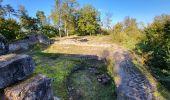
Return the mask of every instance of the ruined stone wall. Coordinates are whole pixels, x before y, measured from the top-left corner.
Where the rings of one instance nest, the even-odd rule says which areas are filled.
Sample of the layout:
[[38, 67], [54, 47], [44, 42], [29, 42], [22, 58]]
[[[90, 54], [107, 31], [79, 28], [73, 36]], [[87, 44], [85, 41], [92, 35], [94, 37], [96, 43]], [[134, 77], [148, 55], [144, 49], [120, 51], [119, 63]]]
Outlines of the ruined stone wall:
[[8, 54], [6, 55], [0, 56], [0, 100], [54, 100], [53, 95], [51, 83], [51, 79], [50, 79], [43, 75], [39, 74], [37, 75], [33, 74], [35, 68], [35, 64], [31, 56], [25, 55]]
[[22, 40], [20, 40], [14, 43], [10, 43], [9, 46], [9, 51], [12, 52], [19, 50], [25, 50], [29, 49], [29, 46], [32, 45], [39, 43], [48, 45], [51, 44], [51, 40], [47, 39], [49, 38], [41, 34], [33, 34], [35, 35], [31, 35], [26, 37]]
[[50, 79], [43, 75], [39, 74], [37, 75], [33, 74], [35, 67], [35, 63], [31, 56], [26, 55], [8, 54], [7, 53], [16, 51], [22, 49], [28, 49], [29, 46], [37, 43], [50, 44], [50, 40], [48, 38], [41, 34], [36, 34], [27, 37], [24, 39], [14, 43], [10, 44], [8, 44], [7, 40], [2, 36], [0, 34], [0, 100], [54, 100], [51, 83], [51, 79]]

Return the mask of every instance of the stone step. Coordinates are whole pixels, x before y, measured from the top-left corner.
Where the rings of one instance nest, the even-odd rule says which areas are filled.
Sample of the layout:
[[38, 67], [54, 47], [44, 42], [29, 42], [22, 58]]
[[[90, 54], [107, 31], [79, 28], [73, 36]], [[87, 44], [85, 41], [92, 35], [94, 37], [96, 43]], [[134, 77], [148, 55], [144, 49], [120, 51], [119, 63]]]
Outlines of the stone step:
[[53, 94], [51, 84], [51, 79], [50, 79], [43, 75], [39, 74], [40, 75], [33, 76], [17, 84], [10, 87], [8, 87], [4, 90], [5, 100], [53, 100], [54, 98], [53, 99]]
[[16, 82], [24, 79], [33, 73], [33, 72], [35, 68], [35, 64], [33, 60], [30, 56], [26, 55], [19, 55], [13, 54], [10, 54], [6, 55], [0, 56], [0, 89], [4, 88]]

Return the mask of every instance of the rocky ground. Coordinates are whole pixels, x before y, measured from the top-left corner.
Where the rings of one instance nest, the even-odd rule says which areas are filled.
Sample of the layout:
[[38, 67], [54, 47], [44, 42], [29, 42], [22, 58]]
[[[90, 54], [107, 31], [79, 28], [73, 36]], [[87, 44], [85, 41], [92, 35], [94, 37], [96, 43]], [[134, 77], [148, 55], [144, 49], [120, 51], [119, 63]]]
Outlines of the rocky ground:
[[129, 53], [128, 51], [125, 51], [121, 49], [119, 49], [114, 52], [113, 58], [115, 61], [115, 71], [119, 78], [119, 79], [120, 80], [116, 81], [118, 97], [116, 98], [119, 100], [125, 99], [136, 100], [151, 100], [156, 99], [153, 95], [154, 89], [155, 91], [154, 86], [155, 84], [152, 83], [152, 84], [148, 81], [144, 74], [143, 74], [137, 69], [133, 63]]

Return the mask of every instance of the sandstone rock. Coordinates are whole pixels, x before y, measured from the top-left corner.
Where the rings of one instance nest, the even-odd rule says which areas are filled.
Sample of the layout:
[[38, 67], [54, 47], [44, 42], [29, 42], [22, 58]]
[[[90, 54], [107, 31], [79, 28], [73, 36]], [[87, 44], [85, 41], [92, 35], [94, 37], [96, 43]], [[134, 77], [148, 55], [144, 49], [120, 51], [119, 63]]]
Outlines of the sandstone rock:
[[0, 56], [0, 89], [1, 89], [9, 85], [25, 78], [31, 74], [32, 74], [34, 70], [35, 64], [33, 60], [30, 56], [26, 55], [21, 55], [11, 54], [7, 54], [9, 55]]
[[6, 88], [4, 92], [5, 92], [5, 98], [8, 100], [52, 100], [54, 99], [53, 96], [51, 84], [51, 80], [48, 78], [42, 75], [35, 75], [37, 76], [33, 76], [20, 83], [7, 88]]
[[9, 46], [7, 41], [5, 37], [1, 35], [0, 36], [0, 55], [2, 55], [8, 53], [9, 49]]

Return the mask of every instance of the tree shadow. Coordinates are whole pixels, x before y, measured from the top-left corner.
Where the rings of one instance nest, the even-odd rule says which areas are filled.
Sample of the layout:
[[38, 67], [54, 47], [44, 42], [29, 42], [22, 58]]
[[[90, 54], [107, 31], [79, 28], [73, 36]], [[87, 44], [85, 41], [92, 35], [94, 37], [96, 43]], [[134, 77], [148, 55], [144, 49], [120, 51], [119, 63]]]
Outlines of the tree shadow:
[[[80, 62], [81, 67], [82, 66], [86, 66], [87, 68], [87, 66], [91, 68], [96, 68], [101, 70], [105, 73], [109, 72], [108, 71], [107, 68], [107, 64], [103, 58], [101, 60], [101, 57], [95, 55], [77, 54], [73, 54], [57, 53], [46, 53], [42, 51], [46, 50], [49, 46], [50, 48], [50, 45], [46, 45], [38, 44], [33, 46], [28, 50], [19, 52], [17, 53], [20, 54], [27, 54], [31, 56], [37, 55], [35, 56], [38, 56], [34, 58], [40, 58], [45, 59], [42, 61], [46, 61], [45, 60], [48, 62], [49, 62], [52, 60], [55, 61], [53, 60], [61, 59], [65, 59], [66, 61], [71, 59], [71, 60]], [[111, 91], [115, 91], [115, 88], [114, 81], [112, 78], [111, 80], [112, 85], [111, 83], [113, 90]], [[113, 98], [117, 98], [114, 96], [117, 94], [113, 93]], [[44, 62], [41, 61], [36, 64], [42, 63]], [[46, 58], [51, 59], [51, 60], [46, 60]], [[74, 68], [75, 69], [77, 69], [75, 65]], [[109, 77], [112, 77], [109, 75], [108, 73]], [[47, 72], [49, 71], [47, 70], [46, 70]], [[100, 87], [97, 88], [100, 89]], [[108, 55], [107, 52], [106, 54]], [[97, 78], [96, 79], [97, 81]]]

